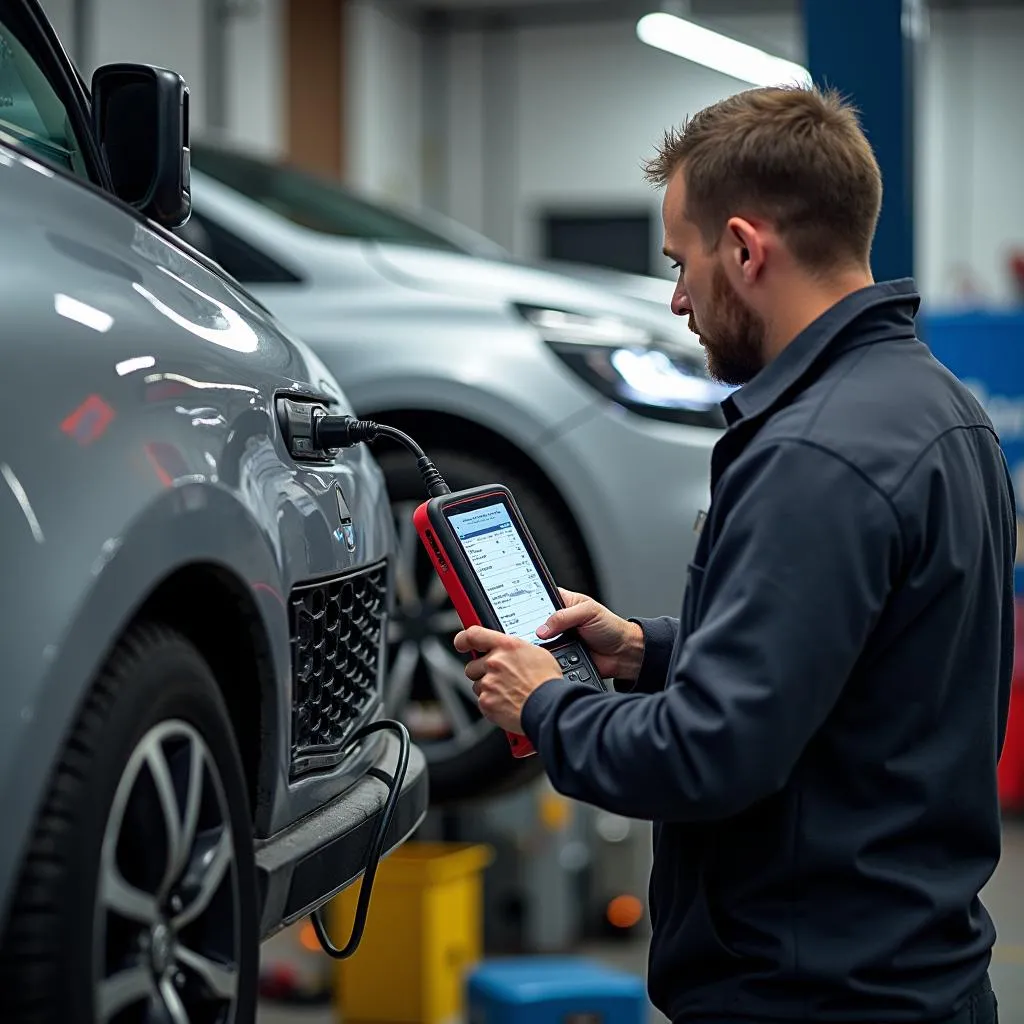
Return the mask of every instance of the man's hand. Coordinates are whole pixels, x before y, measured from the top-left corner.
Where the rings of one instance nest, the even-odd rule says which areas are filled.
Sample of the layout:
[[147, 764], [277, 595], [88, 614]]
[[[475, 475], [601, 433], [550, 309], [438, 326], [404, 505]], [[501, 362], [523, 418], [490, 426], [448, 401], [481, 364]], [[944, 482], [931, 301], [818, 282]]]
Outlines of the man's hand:
[[466, 666], [466, 676], [474, 682], [473, 689], [478, 698], [481, 715], [508, 732], [522, 734], [521, 711], [529, 696], [543, 683], [563, 676], [558, 662], [549, 652], [529, 642], [478, 626], [473, 626], [455, 636], [454, 646], [461, 653], [476, 652], [480, 655]]
[[553, 613], [546, 623], [538, 628], [537, 635], [543, 640], [570, 629], [575, 629], [593, 657], [595, 666], [602, 677], [635, 681], [642, 663], [644, 651], [644, 635], [640, 626], [618, 616], [589, 596], [559, 588], [565, 607]]

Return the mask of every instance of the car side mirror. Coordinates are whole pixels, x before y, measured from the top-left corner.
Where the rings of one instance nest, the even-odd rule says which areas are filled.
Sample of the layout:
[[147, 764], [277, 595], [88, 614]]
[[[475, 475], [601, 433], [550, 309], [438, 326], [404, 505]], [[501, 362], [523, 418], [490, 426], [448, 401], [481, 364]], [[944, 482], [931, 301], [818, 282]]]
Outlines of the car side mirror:
[[92, 75], [93, 128], [101, 151], [108, 167], [116, 195], [162, 226], [175, 229], [188, 221], [191, 211], [190, 172], [189, 93], [183, 78], [175, 72], [150, 65], [119, 63], [100, 66]]

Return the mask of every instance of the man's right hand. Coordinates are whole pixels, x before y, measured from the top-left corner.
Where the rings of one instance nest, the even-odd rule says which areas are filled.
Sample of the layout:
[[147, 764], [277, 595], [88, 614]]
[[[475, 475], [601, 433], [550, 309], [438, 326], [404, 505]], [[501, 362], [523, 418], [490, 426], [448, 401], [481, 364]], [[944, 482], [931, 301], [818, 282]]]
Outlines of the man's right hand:
[[602, 677], [635, 681], [639, 673], [644, 651], [644, 636], [640, 626], [618, 616], [589, 596], [558, 588], [566, 607], [555, 612], [537, 631], [538, 638], [546, 639], [570, 629], [576, 629], [592, 655], [595, 666]]

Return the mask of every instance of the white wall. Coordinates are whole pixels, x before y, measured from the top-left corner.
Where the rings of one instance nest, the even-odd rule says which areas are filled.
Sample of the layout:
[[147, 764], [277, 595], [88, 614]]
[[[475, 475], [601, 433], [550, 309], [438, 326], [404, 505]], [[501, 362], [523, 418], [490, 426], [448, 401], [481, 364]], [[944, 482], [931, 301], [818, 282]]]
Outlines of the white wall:
[[[488, 224], [503, 220], [491, 208], [512, 204], [511, 230], [497, 240], [522, 256], [539, 255], [538, 218], [545, 207], [647, 206], [660, 219], [660, 198], [644, 180], [639, 163], [650, 154], [665, 128], [678, 123], [688, 114], [737, 90], [736, 80], [653, 49], [637, 41], [634, 22], [624, 21], [526, 29], [502, 34], [511, 59], [511, 72], [505, 85], [487, 81], [491, 62], [484, 57], [485, 35], [479, 32], [455, 33], [449, 48], [452, 65], [448, 164], [451, 176], [449, 215], [493, 236]], [[803, 59], [798, 20], [783, 14], [745, 18], [738, 27], [732, 19], [720, 19], [715, 25], [792, 59]], [[515, 167], [504, 176], [503, 189], [492, 188], [486, 179], [488, 150], [503, 144]], [[487, 126], [496, 116], [487, 106], [495, 102], [505, 104], [508, 116], [499, 117], [506, 141], [487, 141]], [[491, 151], [491, 164], [503, 165]]]
[[350, 0], [346, 10], [345, 38], [347, 179], [356, 187], [408, 205], [420, 205], [423, 193], [422, 80], [422, 43], [416, 28], [385, 0]]
[[1024, 190], [1020, 185], [1020, 169], [1024, 162], [1024, 132], [1020, 125], [1020, 98], [1024, 93], [1024, 65], [1019, 58], [1024, 41], [1024, 10], [933, 11], [931, 37], [927, 45], [923, 73], [921, 107], [923, 143], [919, 150], [918, 185], [918, 272], [923, 290], [935, 306], [977, 302], [996, 306], [1011, 302], [1013, 291], [1006, 264], [1010, 247], [1024, 245]]
[[96, 66], [109, 62], [126, 61], [152, 63], [168, 67], [181, 74], [189, 86], [191, 97], [190, 111], [193, 130], [201, 131], [205, 123], [203, 96], [205, 85], [203, 38], [203, 0], [93, 0], [82, 70], [87, 78]]
[[[42, 0], [43, 8], [87, 80], [98, 64], [120, 60], [156, 63], [181, 73], [190, 87], [192, 130], [197, 136], [206, 130], [207, 57], [204, 47], [204, 0], [90, 0], [84, 39], [75, 38], [76, 0]], [[285, 145], [283, 114], [284, 35], [281, 0], [250, 0], [245, 4], [236, 4], [225, 19], [225, 99], [228, 136], [264, 152], [275, 153]]]
[[[449, 213], [473, 227], [488, 232], [488, 209], [510, 203], [512, 228], [500, 241], [522, 256], [539, 255], [538, 216], [544, 206], [650, 204], [655, 217], [660, 217], [660, 197], [645, 184], [638, 163], [652, 151], [663, 130], [697, 109], [743, 87], [739, 82], [640, 44], [632, 22], [529, 29], [507, 34], [514, 68], [505, 87], [516, 97], [506, 129], [516, 168], [497, 189], [487, 180], [484, 139], [487, 110], [481, 110], [486, 64], [481, 57], [481, 33], [460, 33], [451, 43], [453, 91], [449, 103], [448, 161], [451, 177]], [[935, 12], [921, 54], [917, 164], [917, 277], [926, 301], [934, 308], [962, 303], [967, 281], [986, 305], [1010, 302], [1013, 290], [1005, 266], [1008, 247], [1024, 243], [1024, 190], [1018, 186], [1020, 166], [1024, 165], [1024, 138], [1015, 104], [1024, 91], [1024, 10]], [[798, 18], [778, 15], [719, 20], [716, 26], [791, 59], [804, 60], [802, 32]]]
[[250, 8], [228, 17], [225, 30], [225, 42], [227, 66], [226, 94], [227, 138], [270, 156], [276, 156], [284, 152], [287, 146], [285, 61], [285, 9], [282, 0], [260, 0]]

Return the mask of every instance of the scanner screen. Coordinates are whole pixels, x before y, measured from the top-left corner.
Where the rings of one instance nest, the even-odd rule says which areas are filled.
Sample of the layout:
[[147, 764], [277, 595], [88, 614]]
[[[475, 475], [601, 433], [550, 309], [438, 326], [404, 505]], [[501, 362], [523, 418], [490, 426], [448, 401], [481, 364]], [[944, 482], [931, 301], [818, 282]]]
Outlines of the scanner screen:
[[541, 642], [534, 631], [555, 611], [555, 607], [522, 539], [503, 503], [499, 502], [470, 511], [450, 515], [449, 519], [504, 630], [507, 634], [535, 643]]

